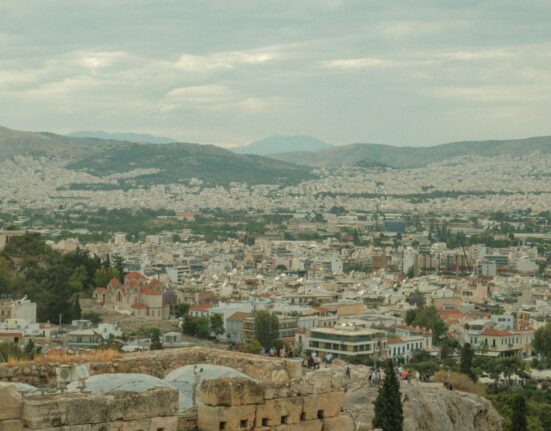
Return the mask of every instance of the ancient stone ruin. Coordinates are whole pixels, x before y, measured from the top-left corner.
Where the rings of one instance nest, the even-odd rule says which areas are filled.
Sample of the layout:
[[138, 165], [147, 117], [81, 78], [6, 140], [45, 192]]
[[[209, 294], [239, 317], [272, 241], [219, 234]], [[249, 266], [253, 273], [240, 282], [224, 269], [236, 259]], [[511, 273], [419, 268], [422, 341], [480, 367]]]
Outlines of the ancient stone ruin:
[[0, 431], [45, 430], [105, 431], [118, 430], [130, 431], [253, 430], [278, 430], [347, 431], [353, 429], [351, 420], [342, 410], [344, 397], [342, 372], [322, 371], [303, 373], [300, 361], [286, 360], [200, 348], [190, 348], [123, 356], [110, 362], [90, 364], [91, 374], [131, 373], [134, 379], [140, 373], [162, 378], [173, 369], [187, 365], [204, 364], [223, 365], [236, 370], [251, 378], [229, 377], [202, 380], [196, 404], [182, 410], [179, 406], [180, 396], [191, 396], [171, 387], [159, 386], [140, 391], [112, 391], [100, 394], [87, 393], [86, 387], [83, 392], [42, 394], [37, 391], [22, 396], [15, 383], [35, 384], [51, 390], [57, 385], [55, 369], [61, 364], [23, 364], [19, 366], [0, 366], [0, 377], [4, 382], [0, 388]]

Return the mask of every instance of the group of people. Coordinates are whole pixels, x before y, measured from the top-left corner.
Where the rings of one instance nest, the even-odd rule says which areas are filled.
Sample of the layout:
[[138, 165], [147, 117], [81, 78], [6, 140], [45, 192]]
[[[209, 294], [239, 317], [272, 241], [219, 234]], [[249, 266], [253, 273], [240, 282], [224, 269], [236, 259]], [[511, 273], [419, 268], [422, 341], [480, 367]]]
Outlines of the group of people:
[[278, 349], [274, 346], [273, 346], [269, 349], [267, 349], [263, 347], [260, 352], [261, 355], [266, 355], [272, 357], [289, 358], [293, 358], [294, 354], [292, 346], [284, 346]]

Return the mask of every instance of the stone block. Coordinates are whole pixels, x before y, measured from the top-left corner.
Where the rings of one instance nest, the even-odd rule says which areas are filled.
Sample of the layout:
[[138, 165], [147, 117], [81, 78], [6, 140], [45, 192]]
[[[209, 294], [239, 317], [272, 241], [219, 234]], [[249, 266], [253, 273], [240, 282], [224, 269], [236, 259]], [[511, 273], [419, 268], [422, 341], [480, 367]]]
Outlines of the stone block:
[[354, 424], [351, 417], [347, 415], [341, 415], [335, 417], [323, 419], [322, 431], [354, 431]]
[[312, 385], [313, 393], [319, 393], [330, 392], [332, 389], [332, 380], [333, 372], [331, 371], [320, 370], [318, 371], [312, 372], [307, 375], [307, 381]]
[[297, 397], [295, 398], [287, 398], [268, 400], [262, 405], [258, 405], [256, 411], [256, 427], [272, 427], [280, 425], [290, 425], [299, 423], [302, 418], [303, 405], [302, 398]]
[[23, 413], [22, 418], [26, 427], [35, 429], [111, 422], [119, 420], [128, 421], [144, 418], [163, 416], [176, 416], [178, 407], [178, 390], [168, 388], [158, 388], [139, 393], [133, 392], [113, 392], [102, 395], [78, 394], [60, 394], [44, 396], [34, 396], [25, 398], [23, 406]]
[[298, 424], [286, 425], [281, 425], [276, 427], [272, 427], [269, 429], [276, 431], [322, 431], [322, 420], [309, 420], [307, 421], [303, 421]]
[[17, 391], [15, 385], [7, 383], [0, 383], [0, 420], [15, 419], [20, 419], [22, 414], [23, 402], [23, 397]]
[[264, 390], [260, 384], [252, 380], [240, 378], [230, 378], [229, 377], [211, 380], [203, 380], [201, 387], [201, 401], [205, 404], [211, 406], [230, 406], [243, 405], [260, 404], [264, 402]]
[[309, 395], [313, 393], [313, 386], [309, 383], [303, 378], [301, 378], [292, 380], [289, 386], [289, 392], [290, 396], [296, 396]]
[[289, 375], [287, 371], [280, 369], [282, 370], [273, 370], [271, 374], [271, 382], [275, 384], [285, 384], [289, 382]]
[[198, 428], [202, 431], [219, 431], [220, 429], [231, 430], [253, 430], [255, 425], [256, 405], [230, 406], [232, 407], [220, 406], [216, 406], [198, 405]]
[[22, 431], [23, 427], [23, 423], [21, 420], [15, 419], [13, 420], [0, 420], [0, 431]]
[[302, 365], [302, 360], [298, 359], [287, 359], [285, 363], [285, 368], [288, 374], [290, 379], [297, 379], [301, 377], [302, 377], [303, 368]]
[[333, 390], [343, 390], [344, 386], [346, 383], [346, 381], [344, 373], [335, 373], [332, 375], [331, 382], [331, 386]]
[[338, 416], [341, 410], [344, 400], [344, 392], [329, 392], [331, 393], [315, 394], [303, 397], [303, 418], [306, 420], [319, 419], [323, 419]]

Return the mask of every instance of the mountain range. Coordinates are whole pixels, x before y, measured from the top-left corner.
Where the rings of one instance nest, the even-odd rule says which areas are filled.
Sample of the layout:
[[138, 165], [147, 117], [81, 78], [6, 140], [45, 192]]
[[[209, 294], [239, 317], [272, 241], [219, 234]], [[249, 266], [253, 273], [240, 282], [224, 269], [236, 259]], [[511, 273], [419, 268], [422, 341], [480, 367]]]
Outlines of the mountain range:
[[244, 154], [269, 155], [279, 153], [302, 151], [315, 152], [331, 148], [331, 145], [323, 141], [308, 135], [297, 135], [293, 136], [275, 135], [252, 143], [246, 146], [229, 148], [235, 153]]
[[149, 134], [143, 134], [123, 132], [119, 133], [113, 133], [102, 131], [77, 131], [67, 135], [71, 137], [91, 138], [107, 140], [116, 140], [140, 143], [145, 143], [164, 144], [177, 142], [176, 140], [166, 137], [156, 136]]
[[290, 183], [311, 178], [310, 168], [259, 156], [237, 154], [216, 146], [185, 143], [171, 143], [162, 145], [147, 143], [135, 143], [126, 141], [73, 137], [44, 132], [23, 132], [0, 127], [0, 154], [5, 158], [21, 155], [48, 156], [67, 159], [67, 169], [83, 171], [99, 177], [116, 173], [123, 173], [141, 169], [154, 169], [159, 172], [138, 176], [133, 179], [133, 184], [141, 186], [184, 182], [192, 178], [197, 178], [211, 185], [226, 185], [232, 181], [259, 184]]
[[517, 157], [532, 153], [551, 154], [551, 137], [534, 137], [525, 139], [459, 142], [427, 147], [401, 147], [373, 144], [354, 144], [331, 147], [321, 141], [308, 137], [273, 137], [251, 144], [252, 149], [247, 151], [267, 152], [272, 144], [274, 149], [291, 148], [318, 148], [318, 151], [290, 151], [264, 156], [252, 154], [241, 154], [211, 145], [203, 145], [187, 143], [167, 143], [162, 145], [151, 143], [138, 143], [119, 140], [64, 136], [46, 132], [23, 132], [0, 127], [0, 155], [5, 159], [21, 154], [58, 157], [67, 160], [66, 168], [86, 172], [98, 176], [129, 172], [139, 169], [155, 169], [147, 174], [141, 174], [133, 178], [132, 185], [143, 186], [184, 182], [192, 178], [198, 178], [211, 185], [226, 185], [233, 181], [254, 184], [285, 184], [313, 178], [312, 168], [346, 166], [373, 168], [416, 168], [462, 156], [492, 157], [506, 155]]
[[428, 147], [403, 147], [375, 144], [355, 144], [336, 146], [316, 152], [308, 151], [290, 152], [271, 154], [269, 157], [279, 160], [312, 167], [336, 167], [342, 165], [355, 165], [359, 162], [371, 161], [397, 168], [417, 168], [456, 157], [467, 156], [495, 157], [502, 155], [517, 157], [538, 152], [544, 154], [551, 154], [551, 136], [509, 140], [467, 141], [444, 144]]

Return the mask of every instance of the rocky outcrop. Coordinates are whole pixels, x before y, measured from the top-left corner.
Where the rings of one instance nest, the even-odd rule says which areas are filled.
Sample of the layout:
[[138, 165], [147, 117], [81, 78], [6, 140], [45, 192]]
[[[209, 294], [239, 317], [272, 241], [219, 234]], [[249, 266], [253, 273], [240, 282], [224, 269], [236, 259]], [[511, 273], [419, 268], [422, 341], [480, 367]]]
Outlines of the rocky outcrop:
[[[438, 385], [422, 384], [420, 385], [405, 385], [401, 387], [402, 396], [407, 395], [408, 401], [403, 405], [404, 411], [404, 431], [502, 431], [502, 418], [493, 407], [489, 401], [476, 395], [457, 391], [448, 391]], [[354, 389], [348, 393], [345, 403], [345, 408], [349, 409], [360, 425], [360, 429], [370, 430], [373, 416], [373, 402], [377, 395], [377, 389], [369, 388], [365, 385]]]

